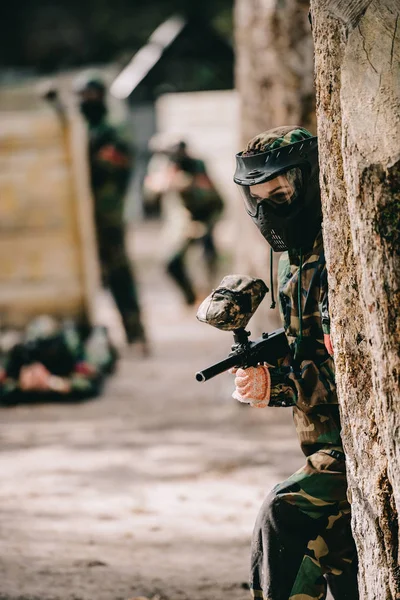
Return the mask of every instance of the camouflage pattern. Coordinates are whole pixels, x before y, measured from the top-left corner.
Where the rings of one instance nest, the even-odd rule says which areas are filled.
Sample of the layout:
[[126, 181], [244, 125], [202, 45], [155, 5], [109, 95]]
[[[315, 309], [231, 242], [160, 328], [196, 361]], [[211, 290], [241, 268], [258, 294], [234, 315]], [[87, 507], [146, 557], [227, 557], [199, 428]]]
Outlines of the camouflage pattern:
[[327, 579], [335, 600], [358, 600], [355, 546], [351, 535], [350, 518], [350, 506], [346, 497], [346, 483], [345, 464], [341, 446], [327, 450], [320, 450], [307, 458], [306, 465], [274, 489], [264, 502], [257, 519], [253, 536], [252, 551], [252, 568], [250, 586], [253, 597], [268, 600], [322, 600], [326, 598]]
[[195, 245], [201, 245], [208, 279], [211, 285], [215, 282], [218, 260], [218, 254], [214, 239], [214, 227], [220, 218], [224, 207], [223, 201], [207, 171], [205, 162], [188, 154], [185, 142], [181, 142], [174, 147], [170, 149], [169, 156], [170, 164], [168, 168], [170, 172], [175, 174], [180, 183], [167, 186], [163, 193], [163, 212], [166, 225], [164, 232], [165, 240], [163, 245], [164, 255], [168, 257], [166, 263], [167, 272], [181, 290], [188, 305], [194, 305], [196, 298], [195, 289], [186, 259], [189, 248]]
[[184, 206], [190, 213], [193, 220], [208, 223], [215, 223], [220, 219], [224, 206], [223, 200], [208, 175], [204, 161], [190, 157], [190, 171], [184, 171], [190, 173], [192, 180], [189, 186], [180, 192]]
[[68, 394], [62, 394], [62, 397], [81, 399], [96, 396], [100, 391], [105, 375], [111, 372], [116, 360], [116, 352], [110, 343], [106, 329], [100, 326], [96, 326], [90, 329], [86, 327], [80, 328], [72, 320], [59, 325], [53, 318], [42, 316], [35, 319], [28, 325], [25, 332], [16, 345], [1, 353], [0, 358], [0, 404], [11, 404], [26, 401], [56, 399], [60, 394], [54, 391], [45, 392], [22, 392], [19, 388], [19, 371], [23, 366], [39, 362], [43, 364], [50, 372], [68, 382], [71, 390]]
[[126, 333], [128, 342], [144, 339], [144, 331], [141, 320], [135, 280], [132, 270], [132, 266], [125, 247], [123, 214], [124, 210], [124, 198], [127, 188], [131, 171], [132, 161], [132, 156], [130, 148], [119, 131], [104, 120], [97, 125], [89, 127], [89, 153], [91, 182], [94, 200], [95, 219], [98, 247], [103, 283], [109, 286], [121, 316]]
[[253, 535], [251, 585], [252, 597], [267, 600], [322, 600], [326, 599], [327, 581], [336, 600], [358, 600], [356, 553], [350, 526], [350, 507], [346, 492], [347, 488], [344, 456], [340, 434], [340, 419], [335, 386], [334, 363], [324, 345], [324, 333], [329, 333], [329, 315], [327, 277], [321, 232], [317, 237], [311, 252], [302, 258], [294, 252], [281, 254], [278, 272], [280, 313], [291, 350], [291, 357], [278, 367], [271, 369], [271, 395], [270, 406], [292, 406], [295, 425], [302, 449], [307, 458], [305, 466], [274, 489], [261, 508]]
[[202, 303], [198, 309], [196, 317], [199, 321], [207, 323], [221, 330], [230, 331], [241, 328], [245, 328], [254, 313], [268, 291], [267, 287], [261, 279], [257, 279], [246, 276], [233, 274], [224, 277], [219, 285]]
[[282, 126], [259, 134], [250, 140], [247, 145], [242, 154], [244, 157], [265, 152], [271, 150], [275, 150], [282, 147], [314, 136], [308, 130], [299, 127], [295, 128], [292, 126]]
[[78, 329], [71, 324], [68, 328], [64, 329], [62, 333], [65, 337], [65, 341], [76, 360], [74, 368], [69, 376], [69, 380], [71, 387], [71, 394], [80, 397], [91, 397], [99, 393], [105, 376], [113, 370], [116, 358], [116, 353], [110, 343], [106, 329], [101, 326], [95, 326], [91, 331], [87, 337], [83, 340]]
[[109, 227], [122, 226], [123, 220], [124, 196], [126, 192], [132, 167], [132, 153], [129, 145], [120, 131], [103, 119], [97, 126], [89, 125], [89, 156], [91, 183], [95, 202], [95, 214], [96, 222], [103, 228]]
[[292, 360], [290, 365], [271, 370], [272, 385], [270, 406], [294, 406], [294, 420], [303, 452], [307, 455], [322, 447], [330, 445], [336, 446], [341, 444], [339, 419], [337, 417], [337, 400], [333, 359], [328, 353], [324, 344], [324, 333], [329, 333], [328, 294], [326, 266], [323, 249], [322, 233], [316, 238], [312, 251], [304, 257], [301, 267], [302, 335], [300, 337], [300, 326], [298, 298], [298, 287], [300, 275], [299, 257], [292, 253], [282, 253], [278, 269], [279, 291], [279, 306], [281, 316], [292, 354], [297, 355], [297, 360]]

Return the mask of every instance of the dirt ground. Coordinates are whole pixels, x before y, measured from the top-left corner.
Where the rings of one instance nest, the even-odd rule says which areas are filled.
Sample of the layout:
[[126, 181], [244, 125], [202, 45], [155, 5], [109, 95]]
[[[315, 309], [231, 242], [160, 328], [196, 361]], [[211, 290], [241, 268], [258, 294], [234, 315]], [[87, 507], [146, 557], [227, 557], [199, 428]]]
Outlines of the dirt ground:
[[35, 405], [1, 410], [0, 447], [0, 600], [129, 600], [138, 596], [168, 600], [245, 600], [250, 597], [246, 588], [252, 527], [264, 495], [276, 484], [303, 464], [289, 409], [250, 409], [232, 400], [233, 378], [228, 373], [202, 385], [195, 381], [194, 372], [227, 355], [231, 336], [195, 321], [195, 310], [184, 307], [174, 286], [166, 279], [153, 254], [159, 239], [158, 226], [150, 223], [134, 234], [133, 247], [152, 349], [151, 358], [138, 357], [134, 349], [123, 348], [117, 374], [109, 380], [102, 398], [80, 405]]

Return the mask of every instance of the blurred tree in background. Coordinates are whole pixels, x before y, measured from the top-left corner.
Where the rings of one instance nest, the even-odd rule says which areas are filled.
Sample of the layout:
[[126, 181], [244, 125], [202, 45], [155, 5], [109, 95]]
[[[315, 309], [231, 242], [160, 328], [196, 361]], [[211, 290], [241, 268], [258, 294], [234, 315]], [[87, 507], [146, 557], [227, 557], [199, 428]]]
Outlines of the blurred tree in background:
[[45, 73], [89, 63], [106, 62], [113, 60], [127, 61], [135, 51], [143, 45], [155, 28], [174, 13], [178, 13], [195, 20], [206, 20], [212, 23], [223, 36], [230, 38], [232, 34], [232, 8], [233, 0], [203, 0], [201, 4], [189, 2], [185, 0], [152, 0], [146, 3], [137, 0], [26, 0], [21, 3], [7, 2], [0, 24], [0, 45], [1, 67], [21, 67], [37, 73]]
[[281, 2], [266, 0], [236, 0], [235, 11], [236, 71], [237, 86], [242, 100], [241, 109], [241, 136], [244, 144], [256, 134], [274, 127], [285, 125], [300, 125], [309, 129], [315, 133], [316, 128], [315, 115], [315, 92], [313, 78], [313, 44], [310, 24], [308, 18], [309, 4], [308, 0], [288, 0]]
[[[272, 128], [284, 125], [298, 125], [309, 128], [314, 134], [316, 130], [315, 113], [315, 93], [313, 75], [313, 44], [311, 28], [308, 18], [309, 4], [308, 0], [288, 0], [284, 2], [267, 0], [236, 0], [234, 13], [236, 57], [236, 85], [241, 99], [240, 134], [243, 146], [254, 135]], [[242, 272], [263, 278], [267, 277], [269, 260], [269, 247], [249, 219], [242, 218], [243, 212], [237, 217], [240, 224], [240, 237], [247, 241], [237, 254], [236, 272]], [[259, 323], [261, 332], [268, 325], [271, 329], [280, 325], [278, 310], [270, 311], [267, 303], [263, 303], [252, 321]]]

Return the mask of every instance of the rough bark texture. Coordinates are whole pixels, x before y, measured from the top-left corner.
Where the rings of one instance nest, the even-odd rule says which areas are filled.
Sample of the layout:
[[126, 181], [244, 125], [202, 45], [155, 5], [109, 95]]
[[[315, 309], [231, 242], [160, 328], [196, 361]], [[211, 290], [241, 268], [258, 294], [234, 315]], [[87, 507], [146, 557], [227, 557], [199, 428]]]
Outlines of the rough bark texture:
[[[241, 137], [243, 145], [256, 134], [277, 126], [288, 125], [301, 125], [315, 132], [315, 92], [313, 78], [313, 47], [311, 29], [308, 19], [309, 1], [305, 0], [236, 0], [235, 9], [236, 63], [236, 81], [241, 101]], [[238, 237], [241, 241], [238, 247], [236, 266], [239, 271], [268, 280], [269, 262], [269, 248], [245, 212], [238, 195], [237, 202], [237, 219], [240, 229]], [[274, 319], [268, 309], [270, 302], [266, 301], [258, 312], [255, 321], [262, 328], [278, 325], [279, 320], [276, 312]]]
[[348, 473], [353, 515], [353, 529], [360, 560], [360, 598], [371, 600], [392, 600], [400, 598], [399, 540], [398, 515], [400, 504], [400, 413], [399, 408], [400, 356], [400, 258], [399, 254], [400, 228], [400, 90], [399, 73], [400, 51], [400, 5], [398, 0], [349, 1], [331, 0], [312, 0], [311, 4], [316, 66], [317, 112], [324, 218], [324, 235], [329, 277], [331, 314], [333, 322], [333, 338], [345, 449], [348, 457]]

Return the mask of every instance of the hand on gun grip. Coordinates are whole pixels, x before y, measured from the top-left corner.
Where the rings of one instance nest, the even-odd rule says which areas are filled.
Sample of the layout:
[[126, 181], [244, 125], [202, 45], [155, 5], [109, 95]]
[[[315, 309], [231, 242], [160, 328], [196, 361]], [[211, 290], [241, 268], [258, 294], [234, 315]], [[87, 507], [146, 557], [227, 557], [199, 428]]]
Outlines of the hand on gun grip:
[[263, 408], [267, 406], [270, 397], [271, 385], [271, 378], [268, 367], [263, 365], [255, 367], [251, 367], [244, 369], [240, 368], [236, 370], [231, 370], [235, 375], [235, 384], [236, 388], [232, 395], [238, 401], [250, 404], [252, 407]]

